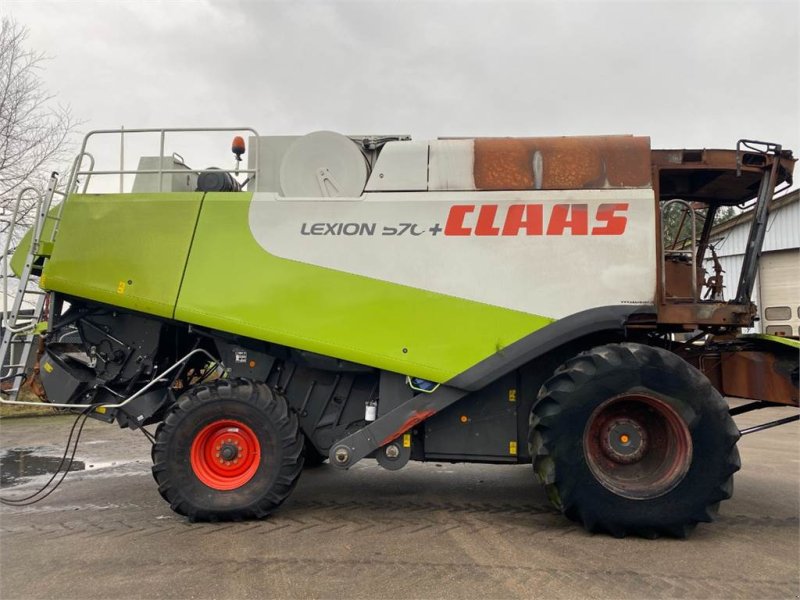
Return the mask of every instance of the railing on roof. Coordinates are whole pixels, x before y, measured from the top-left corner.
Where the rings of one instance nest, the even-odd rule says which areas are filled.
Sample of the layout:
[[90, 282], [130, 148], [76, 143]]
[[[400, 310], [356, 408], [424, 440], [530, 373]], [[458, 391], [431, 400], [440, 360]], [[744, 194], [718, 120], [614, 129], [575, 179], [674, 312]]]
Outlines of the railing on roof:
[[[159, 159], [159, 169], [125, 169], [125, 134], [140, 134], [144, 133], [159, 134], [159, 157], [164, 158], [166, 137], [167, 133], [200, 133], [223, 132], [248, 132], [257, 138], [259, 134], [256, 130], [250, 127], [179, 128], [150, 128], [128, 129], [122, 128], [117, 129], [95, 130], [89, 132], [84, 136], [80, 151], [76, 158], [65, 189], [71, 192], [78, 183], [78, 177], [85, 176], [84, 191], [88, 185], [89, 178], [95, 175], [120, 175], [119, 188], [120, 194], [124, 192], [125, 175], [137, 175], [141, 174], [158, 175], [158, 192], [163, 191], [163, 175], [193, 173], [200, 174], [206, 169], [163, 169], [163, 161]], [[101, 135], [120, 135], [120, 165], [118, 170], [94, 170], [94, 160], [86, 150], [89, 139]], [[258, 177], [259, 157], [259, 144], [255, 143], [254, 169], [217, 169], [218, 171], [237, 174], [242, 173], [254, 177]], [[82, 169], [84, 156], [91, 157], [91, 164], [87, 170]]]

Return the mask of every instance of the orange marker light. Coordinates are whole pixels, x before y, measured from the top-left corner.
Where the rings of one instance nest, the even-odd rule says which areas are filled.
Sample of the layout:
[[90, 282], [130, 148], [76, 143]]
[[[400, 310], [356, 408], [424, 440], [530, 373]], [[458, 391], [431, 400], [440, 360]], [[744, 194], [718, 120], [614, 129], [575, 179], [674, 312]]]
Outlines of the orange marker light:
[[462, 415], [460, 418], [460, 420], [462, 423], [466, 423], [468, 422], [468, 418], [466, 415]]
[[236, 156], [239, 161], [241, 157], [245, 152], [245, 143], [243, 137], [239, 136], [234, 136], [231, 149]]
[[620, 440], [623, 444], [627, 444], [629, 440], [629, 436], [625, 434], [623, 434], [620, 436]]

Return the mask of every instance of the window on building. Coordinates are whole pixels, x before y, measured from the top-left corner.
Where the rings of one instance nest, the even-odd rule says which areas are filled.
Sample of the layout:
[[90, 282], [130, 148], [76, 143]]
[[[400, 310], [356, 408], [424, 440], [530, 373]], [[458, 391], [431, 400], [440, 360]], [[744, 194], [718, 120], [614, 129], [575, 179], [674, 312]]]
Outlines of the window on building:
[[766, 334], [786, 337], [792, 335], [792, 327], [789, 325], [771, 325], [766, 328]]
[[792, 312], [789, 306], [780, 306], [778, 307], [770, 307], [766, 308], [765, 313], [765, 319], [772, 321], [782, 321], [789, 320], [792, 318], [791, 314]]

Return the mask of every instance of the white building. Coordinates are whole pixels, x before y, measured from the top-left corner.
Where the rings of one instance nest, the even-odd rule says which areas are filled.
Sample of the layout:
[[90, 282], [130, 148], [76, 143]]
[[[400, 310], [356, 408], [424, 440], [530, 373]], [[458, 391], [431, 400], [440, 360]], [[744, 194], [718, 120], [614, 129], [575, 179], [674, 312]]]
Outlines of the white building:
[[[767, 229], [752, 300], [757, 304], [759, 320], [752, 331], [777, 335], [800, 336], [800, 190], [796, 190], [772, 200]], [[711, 242], [716, 249], [724, 274], [724, 296], [727, 301], [735, 296], [742, 266], [745, 248], [754, 211], [749, 210], [714, 228], [711, 234]], [[713, 273], [712, 263], [708, 262], [704, 265], [708, 272]]]

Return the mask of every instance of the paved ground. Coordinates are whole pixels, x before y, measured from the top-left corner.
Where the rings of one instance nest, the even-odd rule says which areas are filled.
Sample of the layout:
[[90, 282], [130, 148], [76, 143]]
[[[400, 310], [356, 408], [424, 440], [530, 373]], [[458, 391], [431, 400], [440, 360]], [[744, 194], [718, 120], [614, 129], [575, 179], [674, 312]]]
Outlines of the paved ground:
[[[149, 447], [142, 436], [91, 421], [78, 453], [88, 470], [70, 474], [61, 489], [45, 501], [28, 508], [3, 507], [0, 511], [0, 596], [4, 598], [102, 598], [125, 597], [178, 598], [344, 597], [351, 598], [469, 597], [618, 598], [797, 598], [800, 593], [799, 554], [800, 425], [793, 424], [746, 437], [739, 443], [744, 466], [737, 476], [735, 498], [723, 504], [718, 522], [700, 526], [688, 541], [617, 539], [587, 534], [549, 509], [543, 492], [533, 481], [530, 466], [501, 466], [414, 464], [399, 472], [386, 472], [369, 461], [344, 474], [329, 467], [306, 471], [291, 498], [276, 515], [264, 521], [235, 524], [190, 524], [173, 514], [159, 497], [149, 471]], [[56, 455], [71, 421], [66, 417], [4, 420], [0, 425], [0, 449], [38, 448], [37, 454]], [[774, 409], [736, 417], [740, 426], [793, 413], [790, 409]], [[41, 478], [4, 488], [4, 496], [34, 489]]]

